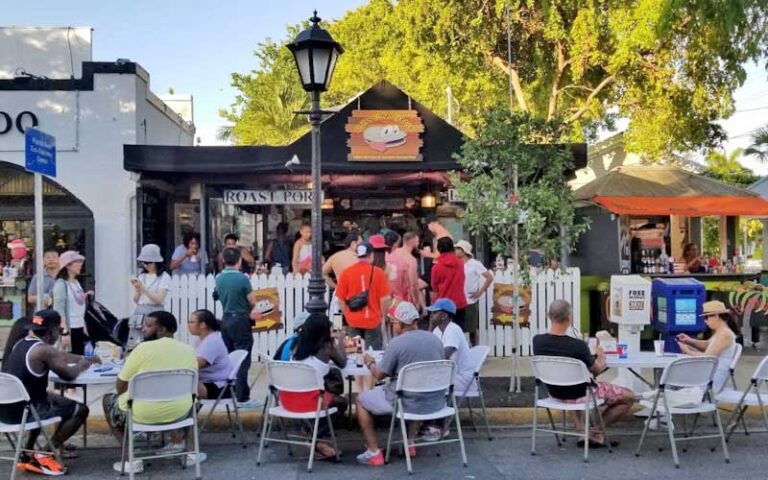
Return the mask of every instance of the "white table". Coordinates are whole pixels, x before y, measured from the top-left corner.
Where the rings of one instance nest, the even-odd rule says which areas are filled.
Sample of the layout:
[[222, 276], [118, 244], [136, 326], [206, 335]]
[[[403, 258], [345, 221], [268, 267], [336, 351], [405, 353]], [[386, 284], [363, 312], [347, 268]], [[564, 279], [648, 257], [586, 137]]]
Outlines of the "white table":
[[672, 361], [683, 356], [682, 354], [666, 353], [662, 356], [655, 355], [655, 352], [636, 352], [629, 354], [627, 358], [621, 359], [616, 354], [606, 355], [606, 366], [613, 368], [617, 368], [640, 369], [644, 368], [653, 369], [663, 369]]
[[[342, 375], [348, 380], [348, 408], [349, 416], [351, 419], [352, 411], [352, 382], [355, 377], [366, 377], [371, 376], [370, 370], [364, 365], [358, 366], [356, 363], [356, 354], [351, 354], [347, 359], [347, 364], [345, 368], [341, 369]], [[374, 357], [377, 362], [381, 360], [384, 352], [379, 350], [366, 352]]]
[[[62, 397], [66, 388], [82, 388], [83, 392], [83, 402], [87, 407], [88, 403], [87, 392], [88, 386], [101, 385], [115, 385], [117, 377], [122, 365], [112, 363], [108, 363], [104, 365], [92, 365], [89, 369], [82, 372], [73, 380], [63, 380], [51, 370], [49, 373], [49, 380], [59, 387]], [[83, 425], [83, 447], [87, 448], [87, 421]], [[107, 368], [109, 370], [102, 371]]]

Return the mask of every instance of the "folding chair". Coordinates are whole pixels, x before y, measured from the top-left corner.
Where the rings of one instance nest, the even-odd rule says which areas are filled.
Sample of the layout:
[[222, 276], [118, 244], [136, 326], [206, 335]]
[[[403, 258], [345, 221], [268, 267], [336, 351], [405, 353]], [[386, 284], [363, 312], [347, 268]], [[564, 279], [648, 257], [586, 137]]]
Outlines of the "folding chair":
[[[737, 398], [731, 402], [726, 401], [720, 402], [721, 395], [726, 394], [726, 397], [721, 397], [724, 399], [733, 399], [733, 393], [725, 393], [728, 392], [732, 392], [738, 389], [735, 377], [735, 371], [743, 351], [743, 348], [741, 344], [736, 343], [735, 348], [734, 355], [729, 366], [729, 376], [734, 389], [731, 390], [724, 388], [722, 392], [717, 393], [716, 398], [718, 404], [718, 408], [724, 412], [733, 413], [734, 411], [721, 406], [721, 403], [725, 404], [730, 403], [734, 404], [739, 400]], [[749, 435], [749, 431], [745, 419], [742, 417], [740, 421], [743, 427], [745, 435]], [[730, 433], [726, 437], [727, 441], [730, 437]], [[739, 395], [741, 393], [736, 391], [735, 395]], [[717, 426], [716, 425], [713, 418], [713, 426]]]
[[[143, 372], [136, 375], [129, 381], [127, 403], [128, 407], [126, 424], [122, 450], [121, 469], [121, 476], [125, 473], [126, 449], [130, 468], [129, 477], [133, 480], [135, 475], [133, 467], [134, 461], [168, 457], [185, 456], [191, 453], [195, 453], [195, 469], [196, 479], [201, 479], [200, 462], [199, 437], [196, 411], [198, 377], [197, 372], [189, 369], [174, 369]], [[134, 434], [141, 432], [148, 434], [175, 430], [192, 427], [194, 447], [193, 451], [186, 451], [136, 457], [134, 449]], [[192, 399], [192, 406], [188, 415], [183, 419], [172, 423], [158, 424], [145, 424], [136, 422], [133, 418], [133, 406], [135, 402], [150, 403], [175, 401], [173, 400]]]
[[[584, 363], [577, 359], [565, 357], [547, 356], [535, 356], [531, 359], [536, 380], [535, 387], [531, 454], [536, 455], [536, 431], [554, 434], [558, 447], [562, 446], [560, 436], [571, 436], [584, 437], [584, 462], [588, 462], [589, 450], [590, 410], [594, 409], [594, 413], [603, 432], [608, 451], [612, 451], [599, 407], [605, 402], [595, 397], [594, 384], [590, 373]], [[540, 398], [539, 391], [541, 384], [556, 386], [577, 386], [584, 385], [586, 389], [586, 395], [582, 401], [564, 401], [552, 397]], [[557, 429], [552, 415], [551, 410], [572, 411], [584, 412], [584, 432], [579, 432]], [[538, 408], [544, 408], [547, 413], [551, 429], [538, 428]]]
[[735, 346], [735, 350], [734, 355], [731, 362], [729, 366], [729, 375], [734, 389], [738, 389], [735, 377], [735, 370], [742, 355], [743, 349], [743, 345], [736, 343]]
[[[20, 423], [16, 424], [8, 424], [0, 422], [0, 433], [4, 433], [10, 442], [10, 435], [16, 435], [14, 457], [0, 457], [3, 460], [9, 460], [13, 462], [10, 479], [14, 480], [16, 475], [18, 462], [22, 452], [27, 450], [22, 448], [26, 431], [40, 429], [46, 439], [46, 443], [50, 446], [50, 440], [44, 427], [56, 424], [61, 422], [61, 418], [57, 417], [41, 420], [22, 382], [15, 376], [0, 372], [0, 405], [7, 405], [23, 402], [25, 406]], [[31, 423], [27, 421], [30, 413], [34, 419]]]
[[[473, 366], [473, 379], [467, 385], [463, 391], [456, 392], [456, 396], [459, 400], [458, 409], [468, 406], [470, 423], [474, 431], [477, 431], [474, 421], [474, 415], [481, 415], [484, 421], [489, 441], [493, 439], [491, 435], [480, 379], [480, 372], [490, 351], [490, 347], [485, 345], [479, 345], [470, 349], [470, 356]], [[471, 399], [478, 397], [482, 411], [482, 415], [473, 411]], [[449, 418], [446, 424], [446, 431], [450, 426], [453, 420]]]
[[716, 399], [718, 404], [731, 404], [736, 406], [728, 422], [726, 423], [728, 432], [726, 440], [728, 440], [740, 422], [744, 425], [745, 434], [748, 434], [744, 419], [744, 414], [749, 406], [759, 407], [762, 415], [765, 430], [768, 431], [768, 413], [766, 413], [766, 402], [768, 398], [764, 398], [764, 394], [760, 392], [760, 388], [765, 385], [768, 380], [768, 356], [765, 356], [757, 367], [750, 381], [749, 387], [744, 392], [733, 390], [726, 390], [717, 395]]
[[[641, 400], [640, 404], [651, 410], [643, 430], [635, 455], [638, 457], [651, 423], [657, 415], [667, 418], [667, 432], [671, 446], [675, 467], [679, 469], [679, 461], [676, 442], [687, 442], [691, 440], [698, 440], [714, 438], [720, 438], [726, 463], [730, 462], [724, 433], [712, 390], [712, 381], [717, 365], [717, 358], [710, 356], [700, 356], [678, 358], [669, 363], [664, 369], [661, 378], [659, 387], [653, 401]], [[702, 398], [697, 402], [686, 406], [670, 407], [667, 392], [673, 389], [693, 387], [702, 388]], [[718, 431], [718, 435], [704, 435], [694, 436], [698, 415], [708, 413], [713, 415]], [[691, 415], [696, 414], [691, 430], [684, 432], [684, 437], [675, 437], [672, 416], [677, 415]]]
[[[230, 427], [232, 431], [233, 439], [239, 435], [243, 448], [247, 448], [247, 446], [235, 393], [235, 382], [238, 371], [248, 352], [245, 350], [235, 350], [229, 354], [229, 358], [231, 369], [227, 379], [227, 384], [221, 391], [219, 395], [216, 399], [199, 399], [200, 411], [206, 407], [211, 407], [200, 429], [201, 433], [204, 431], [214, 412], [219, 405], [225, 406]], [[234, 412], [235, 421], [233, 424], [232, 411]], [[229, 398], [224, 398], [225, 393], [229, 393]]]
[[[396, 387], [396, 396], [386, 449], [385, 462], [389, 462], [395, 419], [399, 420], [408, 473], [412, 474], [410, 447], [416, 447], [459, 442], [463, 466], [467, 467], [467, 459], [455, 395], [453, 389], [453, 379], [456, 366], [452, 360], [439, 360], [435, 361], [418, 362], [407, 365], [398, 372]], [[434, 442], [409, 443], [406, 425], [406, 421], [426, 421], [443, 419], [452, 417], [455, 419], [458, 439], [445, 439]], [[447, 404], [434, 412], [422, 414], [410, 413], [405, 410], [403, 400], [407, 394], [422, 394], [446, 391], [448, 400]]]
[[[266, 416], [262, 423], [262, 432], [257, 459], [257, 466], [261, 466], [261, 456], [266, 443], [270, 441], [287, 445], [289, 456], [292, 456], [291, 445], [308, 446], [310, 451], [307, 467], [308, 472], [312, 471], [320, 419], [323, 418], [327, 420], [334, 448], [337, 453], [336, 460], [340, 462], [339, 451], [332, 422], [331, 415], [337, 412], [337, 408], [328, 406], [324, 400], [324, 387], [322, 379], [318, 380], [316, 369], [310, 365], [298, 362], [269, 361], [266, 366], [271, 392], [288, 392], [299, 393], [318, 392], [316, 411], [304, 412], [292, 412], [279, 405], [278, 396], [267, 394], [267, 403]], [[281, 419], [298, 420], [314, 420], [313, 430], [311, 441], [303, 441], [289, 440], [288, 436]], [[274, 417], [280, 420], [283, 438], [270, 437]]]

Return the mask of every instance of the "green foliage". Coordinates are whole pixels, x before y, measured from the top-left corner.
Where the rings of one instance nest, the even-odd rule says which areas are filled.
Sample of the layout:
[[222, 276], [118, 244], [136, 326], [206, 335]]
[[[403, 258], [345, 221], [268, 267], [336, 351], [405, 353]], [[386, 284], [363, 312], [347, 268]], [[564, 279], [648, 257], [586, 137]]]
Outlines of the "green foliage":
[[743, 149], [736, 149], [727, 155], [719, 151], [709, 151], [706, 158], [707, 168], [704, 174], [721, 181], [738, 187], [745, 188], [756, 182], [760, 177], [754, 174], [750, 169], [743, 167], [738, 160], [743, 153]]
[[752, 136], [752, 144], [743, 152], [747, 155], [754, 155], [762, 162], [768, 161], [768, 126], [758, 129]]
[[[534, 118], [524, 113], [511, 113], [505, 108], [497, 108], [490, 111], [485, 118], [484, 125], [475, 138], [467, 141], [457, 159], [464, 169], [464, 173], [455, 175], [452, 180], [466, 206], [464, 225], [473, 235], [482, 235], [489, 240], [495, 253], [512, 254], [515, 226], [521, 218], [518, 242], [522, 271], [527, 272], [527, 251], [534, 249], [540, 250], [547, 261], [560, 257], [562, 248], [572, 251], [580, 235], [586, 228], [585, 221], [576, 217], [572, 196], [563, 173], [573, 167], [573, 156], [569, 147], [556, 144], [562, 139], [565, 127], [562, 123]], [[514, 172], [516, 166], [518, 177], [518, 201], [510, 203], [510, 196], [514, 191]]]
[[708, 216], [702, 218], [703, 239], [703, 246], [702, 251], [705, 255], [714, 257], [720, 260], [720, 231], [719, 227], [720, 223], [719, 217]]

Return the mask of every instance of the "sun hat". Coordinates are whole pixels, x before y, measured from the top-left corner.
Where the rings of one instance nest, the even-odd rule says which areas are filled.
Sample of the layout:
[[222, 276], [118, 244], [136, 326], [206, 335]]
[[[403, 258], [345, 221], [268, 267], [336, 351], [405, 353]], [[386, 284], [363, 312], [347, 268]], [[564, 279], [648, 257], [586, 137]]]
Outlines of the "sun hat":
[[294, 317], [293, 323], [293, 327], [294, 331], [298, 330], [303, 327], [304, 323], [309, 319], [310, 315], [308, 312], [303, 311], [298, 314]]
[[71, 263], [80, 261], [81, 262], [85, 261], [85, 257], [79, 254], [79, 252], [73, 250], [69, 250], [60, 255], [59, 262], [59, 272], [65, 268]]
[[716, 315], [728, 313], [729, 311], [723, 302], [714, 300], [703, 303], [703, 313], [699, 316], [706, 317], [712, 315]]
[[33, 316], [27, 320], [24, 328], [27, 330], [36, 331], [45, 331], [51, 329], [60, 324], [61, 320], [60, 314], [54, 310], [43, 310], [41, 311], [35, 312]]
[[163, 263], [163, 258], [160, 253], [160, 247], [155, 244], [147, 244], [143, 246], [139, 255], [136, 260], [140, 262], [153, 263]]
[[379, 234], [371, 236], [368, 241], [371, 246], [374, 250], [387, 249], [389, 248], [386, 243], [384, 236]]
[[472, 256], [472, 248], [473, 250], [472, 244], [465, 240], [461, 240], [457, 242], [456, 241], [455, 247], [460, 249], [464, 251], [468, 256]]
[[431, 306], [427, 307], [427, 311], [432, 312], [444, 311], [453, 315], [455, 315], [457, 310], [455, 303], [451, 300], [447, 298], [440, 298]]
[[366, 257], [371, 254], [373, 250], [372, 246], [368, 243], [367, 242], [363, 242], [363, 243], [358, 244], [356, 248], [357, 257], [362, 258]]
[[420, 316], [418, 311], [412, 303], [408, 302], [401, 302], [396, 307], [393, 315], [396, 320], [404, 324], [409, 325], [416, 321]]

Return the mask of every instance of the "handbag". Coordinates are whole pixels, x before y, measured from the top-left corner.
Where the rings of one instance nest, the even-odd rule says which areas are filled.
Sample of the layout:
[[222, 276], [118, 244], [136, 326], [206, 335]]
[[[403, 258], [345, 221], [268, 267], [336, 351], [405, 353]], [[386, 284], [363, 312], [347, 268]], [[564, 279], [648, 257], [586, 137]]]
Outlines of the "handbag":
[[371, 272], [369, 280], [368, 289], [350, 298], [347, 303], [350, 311], [355, 312], [362, 310], [368, 306], [369, 298], [369, 292], [375, 267], [371, 266]]

